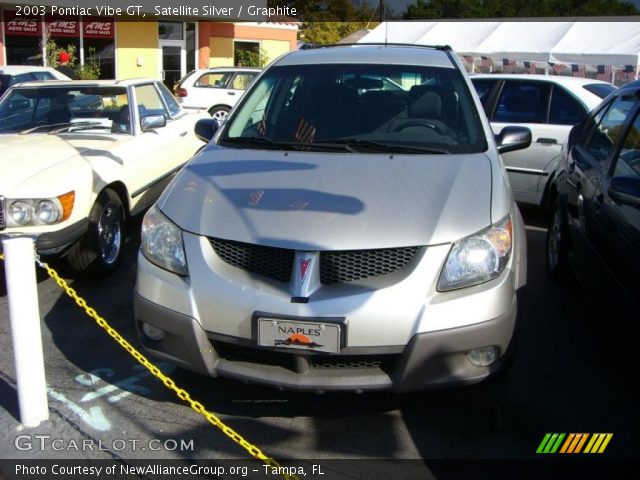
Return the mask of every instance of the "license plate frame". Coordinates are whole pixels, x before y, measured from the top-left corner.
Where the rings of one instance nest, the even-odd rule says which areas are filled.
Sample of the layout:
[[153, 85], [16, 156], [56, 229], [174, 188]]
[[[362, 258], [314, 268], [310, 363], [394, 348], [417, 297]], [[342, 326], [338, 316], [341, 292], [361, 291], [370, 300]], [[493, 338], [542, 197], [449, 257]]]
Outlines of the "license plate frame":
[[261, 313], [255, 315], [255, 338], [259, 346], [264, 347], [313, 353], [338, 354], [343, 345], [345, 336], [345, 326], [340, 319], [332, 318], [318, 318], [286, 317]]

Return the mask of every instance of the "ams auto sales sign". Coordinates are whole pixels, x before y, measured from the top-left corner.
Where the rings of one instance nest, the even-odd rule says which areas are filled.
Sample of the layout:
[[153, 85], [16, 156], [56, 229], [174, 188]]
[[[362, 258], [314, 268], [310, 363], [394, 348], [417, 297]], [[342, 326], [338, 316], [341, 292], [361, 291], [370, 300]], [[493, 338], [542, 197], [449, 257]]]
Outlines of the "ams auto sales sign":
[[16, 16], [14, 11], [5, 10], [3, 13], [4, 15], [4, 20], [5, 34], [10, 35], [37, 36], [41, 36], [42, 31], [41, 28], [42, 24], [39, 16]]
[[[80, 25], [82, 25], [83, 35], [86, 38], [114, 39], [114, 23], [112, 19], [108, 17], [86, 17], [82, 23], [79, 21], [78, 17], [69, 18], [53, 16], [46, 16], [45, 26], [47, 33], [53, 37], [70, 37], [79, 38]], [[37, 16], [30, 17], [22, 16], [16, 16], [14, 11], [4, 10], [4, 17], [5, 35], [39, 36], [38, 37], [42, 35], [42, 25], [41, 18]]]

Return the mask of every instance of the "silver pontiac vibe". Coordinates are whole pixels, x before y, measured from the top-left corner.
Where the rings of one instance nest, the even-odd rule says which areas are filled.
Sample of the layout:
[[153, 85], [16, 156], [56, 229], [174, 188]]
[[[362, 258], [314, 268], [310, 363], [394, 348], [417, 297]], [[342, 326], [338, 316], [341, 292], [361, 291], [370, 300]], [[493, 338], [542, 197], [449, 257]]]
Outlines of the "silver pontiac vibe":
[[287, 388], [311, 391], [392, 389], [402, 391], [481, 381], [506, 363], [511, 356], [526, 279], [526, 239], [522, 218], [513, 200], [500, 154], [529, 146], [532, 137], [526, 128], [509, 127], [494, 138], [478, 99], [458, 58], [446, 47], [357, 45], [301, 49], [281, 57], [260, 75], [220, 128], [214, 119], [200, 120], [195, 133], [208, 143], [177, 176], [144, 218], [135, 299], [135, 320], [140, 340], [148, 352], [194, 371]]

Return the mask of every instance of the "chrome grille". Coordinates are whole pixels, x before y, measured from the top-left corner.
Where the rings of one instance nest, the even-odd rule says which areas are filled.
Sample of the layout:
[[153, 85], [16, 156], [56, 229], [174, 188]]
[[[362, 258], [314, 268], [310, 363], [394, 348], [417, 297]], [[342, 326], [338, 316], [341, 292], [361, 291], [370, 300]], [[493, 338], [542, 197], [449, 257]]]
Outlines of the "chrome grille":
[[0, 197], [0, 230], [4, 230], [6, 226], [5, 213], [5, 198], [1, 196]]
[[[344, 251], [326, 251], [320, 252], [320, 276], [322, 284], [331, 284], [342, 283], [389, 274], [405, 267], [416, 255], [422, 247], [402, 247], [397, 248]], [[212, 246], [220, 258], [230, 265], [279, 281], [286, 282], [290, 280], [295, 252], [294, 250], [271, 247], [213, 238], [209, 238]]]

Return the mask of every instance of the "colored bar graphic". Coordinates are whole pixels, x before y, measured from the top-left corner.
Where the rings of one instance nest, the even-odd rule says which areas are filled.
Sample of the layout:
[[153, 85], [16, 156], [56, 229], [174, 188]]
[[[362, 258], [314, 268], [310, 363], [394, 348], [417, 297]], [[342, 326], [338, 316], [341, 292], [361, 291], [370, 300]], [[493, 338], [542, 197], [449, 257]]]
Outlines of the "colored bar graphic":
[[[600, 454], [604, 452], [611, 440], [613, 435], [612, 433], [596, 433], [592, 434], [586, 433], [572, 433], [568, 434], [562, 433], [546, 433], [543, 439], [537, 448], [536, 453], [541, 454], [553, 454], [558, 453], [563, 454], [596, 453]], [[586, 442], [586, 448], [583, 448]]]
[[540, 444], [536, 452], [537, 453], [552, 454], [556, 453], [566, 435], [565, 433], [547, 433]]

